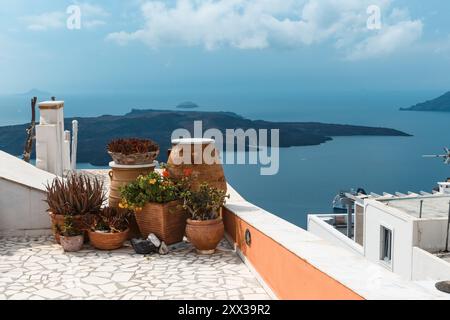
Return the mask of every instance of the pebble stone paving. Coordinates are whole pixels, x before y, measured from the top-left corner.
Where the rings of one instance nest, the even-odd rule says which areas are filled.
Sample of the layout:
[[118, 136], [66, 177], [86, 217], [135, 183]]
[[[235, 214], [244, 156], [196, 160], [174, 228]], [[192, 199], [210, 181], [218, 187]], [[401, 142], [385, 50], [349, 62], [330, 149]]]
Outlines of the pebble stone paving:
[[171, 252], [167, 256], [154, 255], [144, 256], [135, 254], [130, 245], [116, 251], [100, 251], [86, 245], [82, 251], [75, 253], [64, 253], [61, 247], [55, 243], [52, 236], [32, 237], [0, 237], [0, 300], [40, 300], [49, 299], [140, 300], [157, 300], [178, 299], [211, 300], [215, 299], [228, 300], [265, 300], [271, 298], [255, 277], [232, 249], [226, 240], [222, 242], [216, 254], [209, 256], [198, 255], [189, 243], [182, 243], [170, 248]]

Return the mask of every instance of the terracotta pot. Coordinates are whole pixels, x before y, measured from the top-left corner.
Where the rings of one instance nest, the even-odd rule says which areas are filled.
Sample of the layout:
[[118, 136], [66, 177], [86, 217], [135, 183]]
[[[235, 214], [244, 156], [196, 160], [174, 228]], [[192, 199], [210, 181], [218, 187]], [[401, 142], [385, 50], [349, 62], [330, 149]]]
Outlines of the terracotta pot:
[[199, 254], [213, 254], [216, 248], [224, 236], [224, 225], [221, 217], [215, 220], [199, 221], [189, 219], [187, 220], [186, 233], [188, 239], [194, 246]]
[[83, 246], [84, 242], [84, 237], [83, 235], [70, 237], [66, 237], [61, 235], [59, 236], [60, 240], [60, 243], [63, 248], [65, 252], [76, 252], [81, 250]]
[[[214, 140], [210, 139], [180, 139], [172, 141], [173, 145], [167, 164], [167, 168], [171, 176], [178, 179], [184, 177], [186, 170], [191, 171], [191, 189], [198, 190], [201, 184], [206, 183], [211, 187], [226, 191], [227, 185], [222, 164], [220, 163], [219, 152], [214, 145]], [[189, 155], [185, 155], [184, 152], [189, 152]]]
[[117, 208], [121, 200], [120, 188], [130, 183], [135, 181], [140, 175], [147, 175], [154, 171], [156, 164], [149, 165], [137, 166], [132, 166], [116, 165], [113, 161], [109, 166], [113, 169], [109, 171], [110, 183], [109, 206]]
[[129, 229], [125, 231], [120, 233], [105, 233], [89, 231], [89, 237], [91, 245], [96, 248], [102, 250], [113, 250], [121, 248], [128, 237]]
[[[55, 226], [59, 226], [57, 227], [62, 228], [64, 225], [64, 215], [56, 214], [50, 212], [49, 214], [51, 219], [51, 221], [53, 228], [53, 232], [55, 239], [58, 244], [60, 244], [60, 236], [54, 227]], [[79, 229], [83, 231], [84, 231], [84, 241], [88, 241], [88, 236], [87, 232], [86, 227], [83, 222], [83, 216], [81, 215], [76, 215], [78, 216], [73, 216], [74, 220], [74, 226]]]
[[165, 242], [168, 245], [180, 242], [182, 241], [184, 236], [188, 215], [182, 207], [180, 201], [173, 201], [165, 204], [153, 203], [149, 203], [145, 205], [142, 211], [135, 213], [136, 220], [142, 236], [143, 238], [147, 238], [149, 234], [154, 233], [160, 240]]

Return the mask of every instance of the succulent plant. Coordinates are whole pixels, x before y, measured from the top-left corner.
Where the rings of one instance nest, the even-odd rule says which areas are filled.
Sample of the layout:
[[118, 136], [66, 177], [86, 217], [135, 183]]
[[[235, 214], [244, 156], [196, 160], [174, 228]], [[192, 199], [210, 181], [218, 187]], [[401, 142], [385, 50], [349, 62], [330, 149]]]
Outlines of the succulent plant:
[[73, 237], [83, 235], [83, 231], [79, 229], [76, 225], [72, 216], [68, 215], [64, 217], [64, 224], [62, 227], [58, 227], [57, 230], [59, 234], [65, 237]]
[[131, 138], [129, 139], [119, 139], [113, 140], [109, 143], [107, 148], [109, 152], [116, 153], [120, 153], [126, 155], [140, 153], [155, 152], [159, 151], [159, 145], [153, 141], [144, 139]]
[[45, 201], [49, 207], [48, 211], [59, 215], [70, 216], [83, 215], [91, 213], [95, 214], [99, 212], [103, 204], [106, 200], [106, 194], [103, 186], [103, 182], [97, 178], [84, 175], [73, 174], [64, 179], [56, 178], [46, 186], [47, 194]]
[[88, 225], [92, 231], [102, 231], [112, 233], [117, 233], [124, 232], [129, 226], [129, 219], [132, 213], [128, 210], [111, 207], [105, 207], [97, 214], [86, 218]]
[[199, 190], [195, 191], [190, 190], [186, 190], [182, 192], [181, 196], [183, 200], [183, 208], [191, 215], [191, 219], [200, 221], [211, 220], [218, 218], [220, 208], [226, 203], [226, 198], [230, 197], [225, 191], [212, 187], [205, 183], [200, 186]]

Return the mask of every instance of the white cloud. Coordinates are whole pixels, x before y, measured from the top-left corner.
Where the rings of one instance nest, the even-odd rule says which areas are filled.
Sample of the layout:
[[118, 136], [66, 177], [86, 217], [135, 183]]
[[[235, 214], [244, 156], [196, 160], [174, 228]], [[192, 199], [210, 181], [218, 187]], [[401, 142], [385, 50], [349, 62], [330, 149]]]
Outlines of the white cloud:
[[[262, 49], [272, 47], [290, 47], [294, 48], [325, 43], [331, 43], [346, 56], [355, 59], [367, 58], [391, 53], [418, 40], [422, 31], [422, 21], [412, 20], [407, 10], [393, 7], [391, 0], [284, 0], [280, 1], [264, 0], [176, 0], [170, 4], [162, 1], [144, 1], [140, 7], [145, 23], [140, 29], [131, 32], [121, 31], [109, 34], [106, 38], [123, 46], [132, 41], [140, 41], [152, 48], [158, 48], [162, 46], [201, 46], [209, 50], [225, 47], [244, 49]], [[384, 19], [382, 31], [367, 30], [366, 24], [368, 17], [366, 10], [372, 3], [381, 7]], [[380, 49], [377, 45], [387, 45], [387, 49]], [[396, 43], [391, 42], [400, 39]]]
[[109, 12], [102, 7], [98, 5], [94, 5], [87, 2], [80, 2], [76, 1], [75, 4], [76, 5], [80, 6], [83, 15], [89, 17], [107, 17], [110, 15]]
[[[20, 20], [26, 24], [29, 30], [38, 31], [45, 31], [53, 29], [61, 29], [66, 27], [66, 21], [69, 16], [65, 11], [57, 11], [44, 13], [36, 15], [21, 17]], [[87, 2], [75, 2], [74, 4], [80, 7], [81, 11], [81, 27], [92, 28], [98, 27], [106, 24], [105, 18], [111, 15], [104, 8], [98, 5], [94, 5]]]
[[357, 60], [385, 55], [392, 53], [400, 49], [405, 48], [419, 39], [422, 34], [423, 26], [422, 22], [419, 20], [414, 21], [403, 21], [391, 26], [387, 26], [381, 30], [381, 32], [376, 35], [370, 37], [358, 44], [348, 56], [349, 60]]
[[38, 15], [22, 17], [21, 20], [27, 24], [27, 28], [34, 31], [43, 31], [51, 29], [57, 29], [65, 27], [65, 14], [62, 12], [49, 12]]

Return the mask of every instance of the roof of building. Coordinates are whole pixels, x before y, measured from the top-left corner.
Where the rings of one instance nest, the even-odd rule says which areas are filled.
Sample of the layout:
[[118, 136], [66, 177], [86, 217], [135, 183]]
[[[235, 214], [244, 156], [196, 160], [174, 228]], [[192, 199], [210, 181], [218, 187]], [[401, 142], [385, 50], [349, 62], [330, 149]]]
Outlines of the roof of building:
[[[407, 193], [395, 192], [394, 194], [386, 193], [381, 194], [372, 193], [367, 195], [363, 194], [353, 195], [346, 192], [346, 196], [362, 206], [366, 200], [374, 200], [387, 206], [397, 209], [406, 214], [414, 218], [430, 219], [443, 218], [448, 218], [450, 207], [450, 193], [446, 193], [435, 191], [432, 193], [421, 191], [417, 193], [408, 191]], [[443, 186], [449, 184], [448, 182], [440, 182], [439, 185]]]
[[418, 218], [426, 219], [441, 218], [448, 218], [449, 214], [450, 206], [450, 195], [437, 194], [435, 195], [427, 196], [407, 197], [395, 197], [395, 198], [379, 200], [386, 205], [400, 210], [411, 216]]

